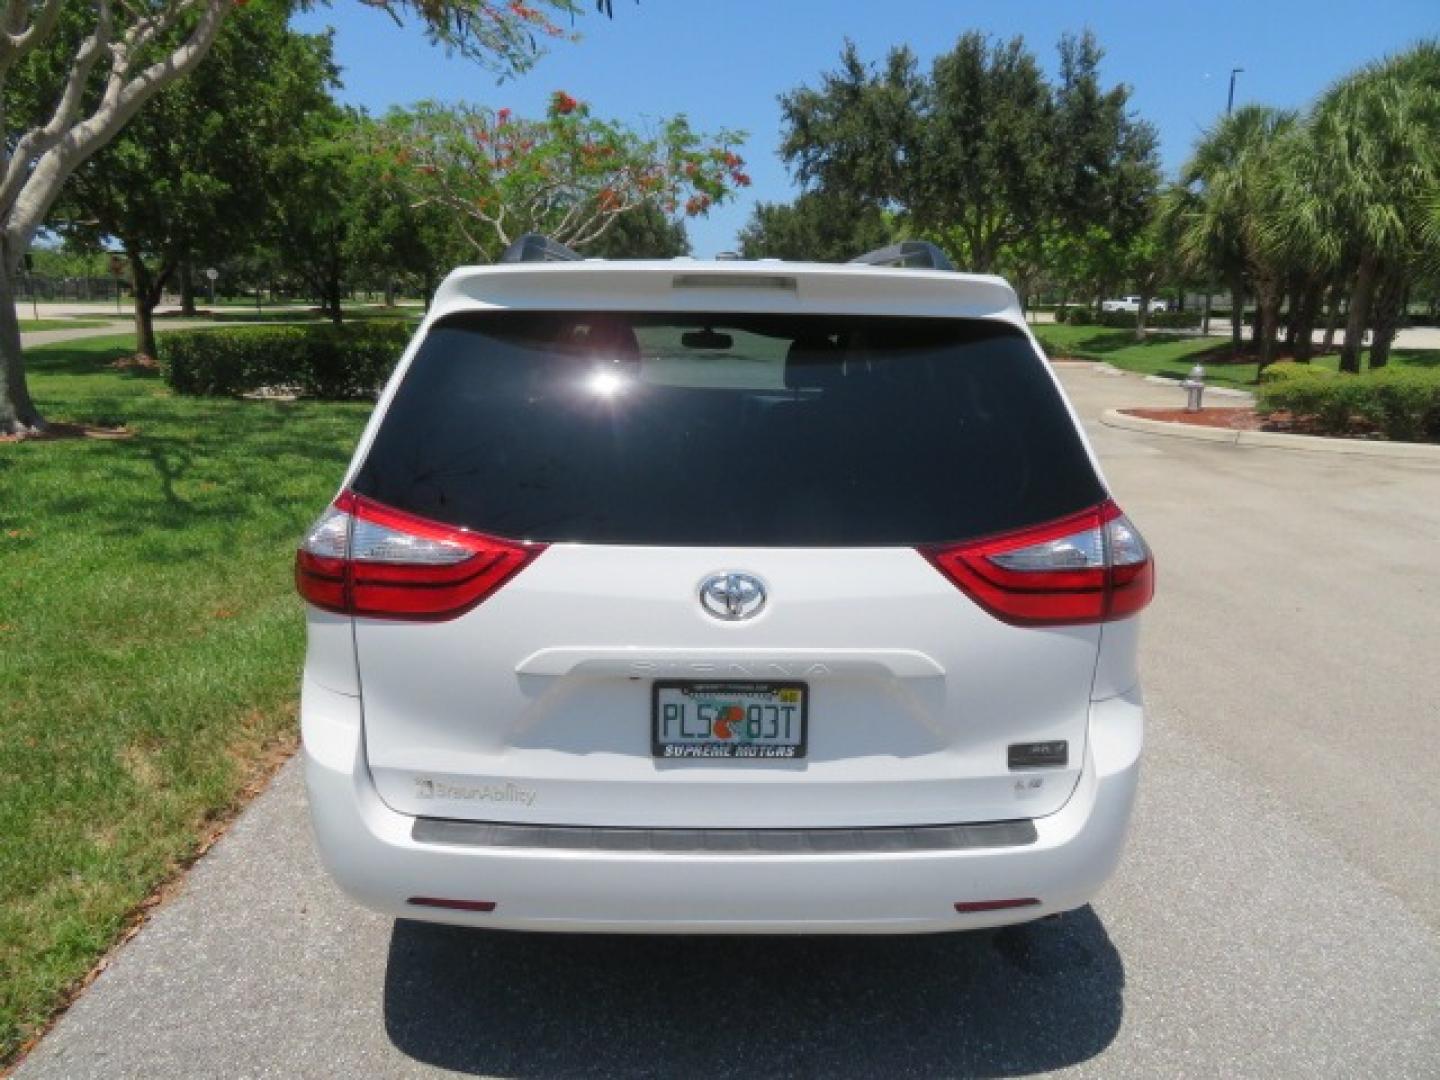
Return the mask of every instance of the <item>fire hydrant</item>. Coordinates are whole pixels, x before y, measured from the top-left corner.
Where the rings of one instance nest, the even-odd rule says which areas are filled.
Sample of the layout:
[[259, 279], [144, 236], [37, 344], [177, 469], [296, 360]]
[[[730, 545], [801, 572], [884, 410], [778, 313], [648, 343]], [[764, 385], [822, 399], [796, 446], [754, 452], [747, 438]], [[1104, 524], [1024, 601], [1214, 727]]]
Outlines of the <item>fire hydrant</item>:
[[1205, 370], [1201, 364], [1197, 362], [1191, 369], [1187, 378], [1180, 384], [1187, 392], [1186, 412], [1201, 412], [1203, 394], [1205, 387]]

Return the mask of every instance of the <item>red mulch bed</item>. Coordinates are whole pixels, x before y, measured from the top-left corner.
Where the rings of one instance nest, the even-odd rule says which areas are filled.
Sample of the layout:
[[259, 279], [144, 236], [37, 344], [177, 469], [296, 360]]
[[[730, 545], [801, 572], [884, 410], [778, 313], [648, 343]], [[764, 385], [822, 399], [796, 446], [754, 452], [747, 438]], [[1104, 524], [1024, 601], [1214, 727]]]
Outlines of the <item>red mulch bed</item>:
[[1284, 411], [1258, 415], [1252, 407], [1205, 408], [1198, 412], [1190, 413], [1181, 408], [1135, 408], [1121, 409], [1122, 413], [1140, 418], [1229, 430], [1245, 430], [1373, 440], [1379, 438], [1379, 432], [1357, 420], [1353, 422], [1351, 430], [1341, 435], [1321, 428], [1313, 416], [1296, 416]]
[[102, 440], [116, 440], [132, 438], [134, 432], [126, 428], [105, 428], [88, 425], [57, 422], [50, 422], [42, 432], [13, 435], [0, 434], [0, 443], [16, 443], [24, 441], [55, 441], [65, 439], [80, 438]]
[[1120, 410], [1125, 414], [1150, 420], [1186, 423], [1191, 425], [1232, 430], [1268, 430], [1265, 420], [1256, 414], [1252, 407], [1235, 407], [1205, 408], [1197, 412], [1188, 412], [1182, 408], [1133, 408]]

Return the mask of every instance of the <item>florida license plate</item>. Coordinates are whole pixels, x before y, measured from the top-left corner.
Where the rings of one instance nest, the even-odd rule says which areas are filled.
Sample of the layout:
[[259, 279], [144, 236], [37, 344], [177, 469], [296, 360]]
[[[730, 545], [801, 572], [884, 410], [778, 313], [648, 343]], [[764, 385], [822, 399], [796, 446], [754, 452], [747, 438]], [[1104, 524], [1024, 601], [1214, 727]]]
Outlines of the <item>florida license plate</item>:
[[792, 759], [806, 757], [808, 686], [798, 682], [674, 681], [655, 681], [652, 694], [652, 752], [655, 757], [669, 759], [733, 758], [738, 759]]

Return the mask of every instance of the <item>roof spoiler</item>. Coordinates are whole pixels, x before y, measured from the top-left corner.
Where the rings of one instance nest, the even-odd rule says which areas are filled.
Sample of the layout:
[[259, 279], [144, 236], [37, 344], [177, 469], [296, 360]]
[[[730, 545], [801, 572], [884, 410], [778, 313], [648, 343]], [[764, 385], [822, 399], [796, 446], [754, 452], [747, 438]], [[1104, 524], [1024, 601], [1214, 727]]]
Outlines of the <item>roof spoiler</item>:
[[930, 242], [910, 240], [901, 242], [860, 255], [849, 261], [856, 263], [899, 268], [912, 268], [951, 271], [955, 268], [943, 251]]
[[523, 235], [508, 246], [497, 261], [502, 264], [546, 262], [583, 261], [584, 256], [561, 244], [541, 234], [532, 233]]

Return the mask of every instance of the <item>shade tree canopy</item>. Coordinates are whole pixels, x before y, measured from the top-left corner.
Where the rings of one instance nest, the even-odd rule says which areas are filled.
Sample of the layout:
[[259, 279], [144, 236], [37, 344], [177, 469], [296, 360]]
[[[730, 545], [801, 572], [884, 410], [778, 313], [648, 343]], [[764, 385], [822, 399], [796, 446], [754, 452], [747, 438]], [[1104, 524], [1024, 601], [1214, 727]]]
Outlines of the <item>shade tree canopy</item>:
[[67, 240], [98, 247], [117, 242], [128, 262], [134, 293], [138, 352], [154, 355], [153, 312], [167, 284], [188, 265], [218, 261], [259, 240], [271, 196], [270, 163], [305, 134], [305, 116], [329, 104], [328, 90], [335, 77], [328, 36], [299, 34], [288, 27], [290, 8], [286, 0], [254, 0], [228, 18], [205, 62], [190, 77], [165, 87], [112, 142], [78, 168], [57, 202], [49, 223]]
[[[111, 141], [161, 89], [188, 75], [201, 63], [228, 19], [245, 5], [234, 0], [0, 0], [0, 100], [4, 106], [0, 144], [0, 432], [30, 431], [44, 423], [28, 393], [14, 302], [14, 275], [21, 260], [74, 171]], [[581, 9], [575, 0], [360, 0], [387, 13], [398, 22], [417, 21], [437, 44], [505, 72], [528, 67], [551, 39], [566, 36], [564, 21]]]
[[883, 211], [876, 203], [820, 192], [806, 192], [790, 203], [758, 203], [739, 237], [741, 252], [747, 258], [770, 258], [845, 262], [864, 252], [885, 246], [898, 238], [894, 216]]
[[909, 229], [938, 239], [964, 268], [987, 273], [1000, 266], [1010, 248], [1057, 230], [1078, 234], [1095, 224], [1123, 242], [1144, 225], [1159, 179], [1154, 128], [1131, 115], [1127, 86], [1103, 87], [1098, 73], [1102, 52], [1089, 33], [1060, 39], [1060, 79], [1050, 81], [1022, 39], [999, 40], [968, 32], [924, 71], [909, 48], [892, 49], [880, 65], [867, 65], [852, 42], [846, 45], [837, 69], [823, 75], [817, 87], [802, 86], [780, 98], [785, 131], [781, 151], [804, 190], [880, 207], [899, 216]]

